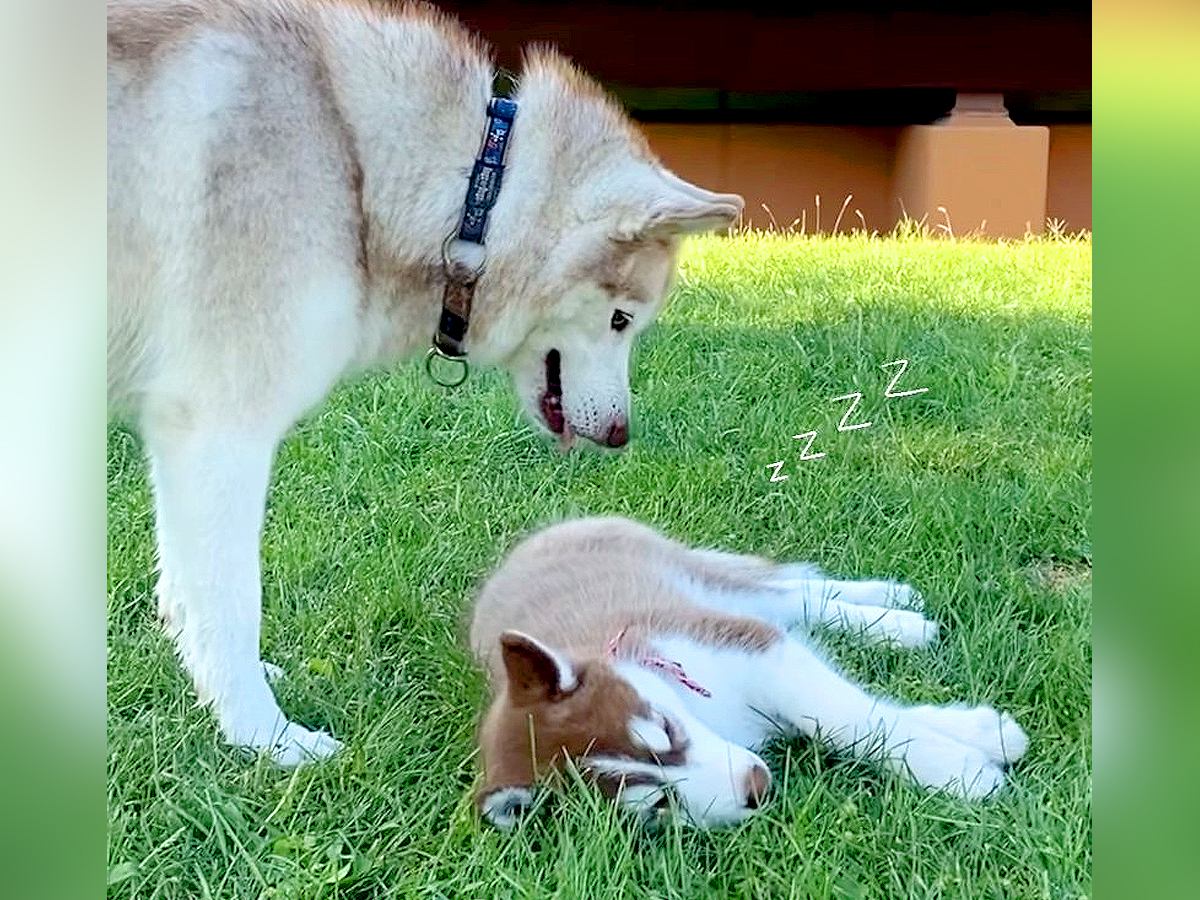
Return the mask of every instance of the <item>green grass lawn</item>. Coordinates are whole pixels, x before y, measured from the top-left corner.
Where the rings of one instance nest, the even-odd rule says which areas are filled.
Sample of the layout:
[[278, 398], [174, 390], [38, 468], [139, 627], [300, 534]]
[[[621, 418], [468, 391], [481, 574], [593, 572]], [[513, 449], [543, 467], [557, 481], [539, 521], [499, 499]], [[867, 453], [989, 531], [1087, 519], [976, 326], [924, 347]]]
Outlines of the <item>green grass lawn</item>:
[[[634, 364], [634, 439], [627, 453], [559, 453], [522, 420], [501, 376], [479, 374], [455, 393], [433, 387], [414, 363], [345, 385], [281, 447], [264, 538], [264, 656], [286, 669], [280, 701], [299, 722], [330, 729], [349, 749], [331, 762], [288, 773], [223, 748], [154, 621], [152, 509], [139, 442], [114, 427], [108, 450], [108, 736], [110, 897], [671, 897], [1073, 897], [1090, 894], [1090, 241], [1053, 239], [998, 244], [906, 238], [744, 236], [693, 242], [662, 321], [641, 341]], [[517, 537], [543, 522], [590, 514], [620, 514], [644, 520], [688, 542], [816, 562], [838, 576], [888, 576], [914, 583], [944, 628], [939, 644], [922, 651], [871, 650], [843, 637], [828, 642], [843, 667], [873, 688], [913, 702], [986, 701], [1014, 713], [1032, 744], [1004, 796], [973, 805], [930, 794], [798, 740], [769, 749], [777, 784], [764, 813], [732, 831], [643, 833], [582, 787], [553, 799], [512, 835], [481, 827], [473, 807], [473, 730], [486, 688], [462, 644], [473, 588]], [[901, 358], [911, 363], [897, 390], [929, 388], [919, 396], [884, 400], [890, 374], [879, 365]], [[846, 404], [829, 398], [861, 390], [855, 418], [871, 428], [838, 433]], [[821, 459], [801, 461], [795, 434], [814, 430]], [[781, 460], [788, 480], [772, 483], [770, 464]]]

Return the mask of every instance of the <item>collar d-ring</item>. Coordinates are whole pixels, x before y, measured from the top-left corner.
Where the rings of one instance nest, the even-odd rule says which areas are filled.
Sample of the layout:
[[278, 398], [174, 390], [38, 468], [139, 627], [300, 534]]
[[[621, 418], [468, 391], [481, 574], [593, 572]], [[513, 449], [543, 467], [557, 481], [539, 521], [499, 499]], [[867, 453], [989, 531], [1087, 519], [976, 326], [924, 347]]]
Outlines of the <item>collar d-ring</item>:
[[[466, 358], [462, 356], [452, 356], [446, 353], [436, 346], [431, 346], [425, 356], [425, 369], [428, 376], [431, 380], [440, 386], [450, 388], [458, 387], [466, 381], [469, 374], [469, 364]], [[457, 367], [457, 377], [439, 377], [439, 368], [444, 372], [451, 372], [454, 368], [446, 368], [446, 364]]]

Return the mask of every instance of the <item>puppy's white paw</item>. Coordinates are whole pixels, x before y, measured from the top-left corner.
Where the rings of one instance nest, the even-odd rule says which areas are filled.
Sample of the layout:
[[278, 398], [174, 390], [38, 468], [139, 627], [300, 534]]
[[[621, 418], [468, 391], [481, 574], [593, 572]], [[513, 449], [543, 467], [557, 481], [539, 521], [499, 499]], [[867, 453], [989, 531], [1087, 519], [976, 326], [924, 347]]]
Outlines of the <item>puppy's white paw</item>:
[[259, 747], [253, 749], [266, 750], [274, 762], [281, 767], [290, 768], [315, 762], [331, 757], [343, 748], [343, 744], [323, 732], [309, 730], [293, 723], [289, 723], [271, 747]]
[[937, 622], [926, 619], [919, 613], [902, 610], [895, 610], [893, 614], [902, 621], [895, 639], [900, 646], [910, 648], [918, 648], [927, 646], [935, 642], [939, 636], [940, 628]]
[[898, 609], [909, 610], [920, 613], [924, 610], [924, 599], [920, 592], [910, 585], [901, 582], [883, 581], [878, 583], [882, 596], [880, 605]]
[[923, 786], [971, 800], [981, 799], [994, 793], [1005, 783], [1004, 769], [980, 749], [953, 740], [937, 732], [916, 730], [903, 753], [903, 763], [912, 778]]
[[261, 663], [264, 675], [269, 683], [274, 683], [280, 680], [284, 677], [284, 670], [279, 666], [264, 660]]
[[865, 580], [859, 581], [838, 582], [836, 599], [844, 603], [882, 607], [920, 612], [925, 608], [922, 596], [914, 587], [903, 583], [887, 580]]
[[973, 744], [981, 749], [994, 761], [1001, 764], [1010, 764], [1020, 759], [1028, 749], [1028, 737], [1010, 714], [998, 712], [990, 707], [982, 706], [971, 711], [974, 726], [966, 735]]
[[981, 763], [975, 758], [964, 759], [962, 771], [943, 784], [931, 786], [957, 797], [968, 800], [980, 800], [990, 797], [1002, 788], [1005, 782], [1005, 774], [1002, 767], [990, 762]]
[[925, 601], [921, 592], [911, 585], [895, 582], [893, 594], [894, 600], [893, 605], [918, 612], [923, 612], [925, 608]]
[[1011, 763], [1015, 762], [1024, 756], [1028, 748], [1028, 736], [1011, 715], [1004, 713], [999, 713], [999, 744], [994, 746], [996, 754], [993, 758], [1006, 763]]
[[939, 633], [938, 623], [926, 619], [918, 613], [905, 610], [889, 609], [881, 612], [879, 616], [864, 629], [867, 636], [906, 648], [918, 648], [927, 646], [936, 641]]
[[916, 711], [924, 724], [954, 739], [978, 748], [997, 764], [1010, 764], [1020, 759], [1028, 749], [1028, 737], [1012, 716], [998, 711], [989, 706], [968, 707], [960, 706], [936, 707], [918, 707]]

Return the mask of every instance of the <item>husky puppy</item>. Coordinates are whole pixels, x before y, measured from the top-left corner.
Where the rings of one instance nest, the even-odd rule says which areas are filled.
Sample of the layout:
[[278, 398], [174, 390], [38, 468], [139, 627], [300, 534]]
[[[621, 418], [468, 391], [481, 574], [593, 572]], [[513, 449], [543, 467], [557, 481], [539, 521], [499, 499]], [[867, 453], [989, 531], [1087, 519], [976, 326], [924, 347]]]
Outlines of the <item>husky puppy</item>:
[[[108, 371], [110, 404], [137, 425], [150, 457], [160, 574], [158, 608], [202, 701], [210, 702], [227, 741], [267, 752], [284, 765], [330, 754], [339, 742], [289, 722], [276, 704], [259, 657], [261, 606], [259, 543], [274, 452], [287, 430], [346, 374], [424, 351], [439, 324], [447, 278], [444, 244], [456, 232], [485, 132], [494, 72], [489, 53], [476, 38], [429, 6], [382, 7], [354, 0], [108, 0]], [[465, 345], [472, 363], [505, 369], [530, 417], [568, 446], [576, 435], [615, 448], [629, 436], [628, 363], [632, 341], [654, 320], [669, 286], [681, 236], [729, 226], [743, 209], [740, 197], [695, 188], [667, 172], [629, 121], [595, 84], [550, 50], [533, 50], [524, 58], [502, 183], [487, 218], [486, 241], [471, 265], [480, 267]]]
[[923, 786], [970, 798], [984, 797], [1004, 784], [1006, 767], [1025, 753], [1028, 739], [1012, 717], [989, 707], [907, 705], [870, 694], [835, 670], [794, 626], [828, 625], [906, 647], [922, 647], [936, 638], [938, 626], [913, 609], [920, 599], [911, 587], [888, 581], [840, 581], [809, 566], [688, 548], [630, 520], [610, 518], [572, 521], [546, 529], [518, 545], [485, 585], [475, 605], [469, 643], [489, 673], [494, 698], [478, 732], [485, 778], [477, 799], [484, 818], [505, 829], [532, 800], [535, 780], [571, 762], [619, 802], [649, 818], [675, 807], [690, 822], [703, 827], [739, 822], [761, 807], [772, 778], [754, 749], [781, 732], [816, 737], [833, 747], [872, 758]]

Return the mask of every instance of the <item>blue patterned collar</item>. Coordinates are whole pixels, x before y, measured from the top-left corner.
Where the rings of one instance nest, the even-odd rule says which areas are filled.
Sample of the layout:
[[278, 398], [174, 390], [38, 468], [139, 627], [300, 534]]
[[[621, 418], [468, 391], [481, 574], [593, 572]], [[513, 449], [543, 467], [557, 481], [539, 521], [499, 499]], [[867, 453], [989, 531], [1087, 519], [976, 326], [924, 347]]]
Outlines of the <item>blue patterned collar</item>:
[[[505, 157], [518, 106], [514, 100], [497, 96], [489, 101], [487, 124], [482, 147], [471, 172], [461, 217], [457, 228], [446, 237], [442, 247], [443, 274], [445, 279], [442, 308], [432, 345], [426, 356], [426, 370], [434, 381], [445, 386], [456, 386], [466, 380], [468, 372], [465, 343], [476, 282], [482, 273], [483, 264], [473, 267], [454, 257], [452, 250], [457, 241], [483, 246], [489, 215], [501, 188]], [[434, 359], [452, 362], [462, 367], [457, 379], [442, 380], [434, 374]]]

